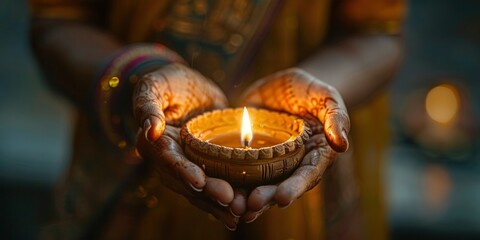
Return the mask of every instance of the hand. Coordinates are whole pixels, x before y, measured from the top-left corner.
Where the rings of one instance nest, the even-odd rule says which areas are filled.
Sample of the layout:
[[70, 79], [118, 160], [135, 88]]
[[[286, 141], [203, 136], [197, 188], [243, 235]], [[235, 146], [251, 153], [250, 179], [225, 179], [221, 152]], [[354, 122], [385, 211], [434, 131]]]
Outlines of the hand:
[[350, 127], [349, 119], [345, 105], [337, 90], [304, 71], [299, 69], [288, 69], [262, 79], [248, 89], [243, 95], [243, 101], [245, 105], [262, 107], [274, 110], [283, 111], [303, 117], [313, 134], [306, 144], [306, 154], [297, 170], [288, 178], [277, 185], [259, 186], [250, 193], [247, 205], [248, 209], [242, 219], [250, 223], [276, 203], [280, 207], [287, 207], [296, 199], [318, 184], [324, 172], [334, 161], [336, 157], [336, 152], [345, 152], [348, 148], [348, 139], [347, 135]]
[[[227, 99], [218, 87], [197, 72], [181, 64], [171, 64], [144, 76], [135, 87], [133, 102], [135, 118], [143, 128], [138, 135], [137, 148], [151, 170], [150, 178], [157, 179], [172, 190], [184, 196], [195, 206], [213, 215], [222, 222], [230, 229], [235, 229], [239, 218], [230, 213], [230, 209], [240, 209], [245, 205], [245, 201], [233, 200], [238, 198], [238, 194], [235, 194], [230, 184], [223, 180], [205, 176], [203, 170], [185, 157], [180, 142], [179, 126], [190, 117], [209, 109], [226, 107]], [[153, 193], [156, 189], [149, 189]]]

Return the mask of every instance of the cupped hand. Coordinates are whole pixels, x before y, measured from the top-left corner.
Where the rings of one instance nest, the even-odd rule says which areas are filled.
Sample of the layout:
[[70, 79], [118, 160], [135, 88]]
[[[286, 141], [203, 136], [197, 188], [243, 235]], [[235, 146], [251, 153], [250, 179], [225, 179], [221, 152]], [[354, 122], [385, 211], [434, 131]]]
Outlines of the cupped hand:
[[349, 145], [347, 135], [351, 126], [347, 110], [341, 97], [337, 90], [304, 71], [296, 68], [292, 68], [274, 74], [260, 80], [249, 88], [243, 95], [242, 100], [244, 105], [261, 107], [274, 110], [287, 112], [300, 116], [306, 121], [306, 125], [312, 130], [312, 135], [306, 144], [306, 153], [300, 165], [291, 176], [279, 184], [260, 186], [254, 189], [248, 196], [247, 211], [243, 217], [244, 222], [252, 222], [276, 203], [280, 207], [286, 207], [309, 190], [318, 184], [325, 170], [335, 161], [337, 153], [346, 151]]
[[146, 162], [148, 170], [148, 182], [142, 185], [145, 191], [154, 195], [159, 183], [163, 184], [171, 190], [185, 197], [191, 204], [204, 211], [211, 214], [223, 223], [229, 230], [235, 230], [239, 221], [239, 216], [232, 214], [230, 209], [245, 206], [246, 199], [241, 202], [235, 201], [236, 195], [230, 184], [225, 181], [220, 179], [207, 177], [201, 169], [185, 157], [181, 148], [180, 139], [179, 128], [167, 125], [163, 134], [154, 142], [148, 141], [140, 132], [137, 142], [137, 148]]
[[[172, 64], [145, 75], [137, 84], [134, 91], [133, 102], [135, 118], [142, 128], [137, 138], [137, 148], [151, 170], [152, 178], [157, 179], [172, 190], [184, 196], [195, 206], [211, 214], [224, 223], [230, 229], [235, 229], [239, 218], [237, 214], [243, 213], [247, 201], [232, 189], [229, 183], [223, 180], [207, 177], [201, 168], [187, 159], [182, 149], [179, 131], [179, 126], [194, 115], [210, 109], [227, 107], [227, 99], [218, 87], [199, 73], [181, 64]], [[147, 190], [155, 193], [155, 188]]]

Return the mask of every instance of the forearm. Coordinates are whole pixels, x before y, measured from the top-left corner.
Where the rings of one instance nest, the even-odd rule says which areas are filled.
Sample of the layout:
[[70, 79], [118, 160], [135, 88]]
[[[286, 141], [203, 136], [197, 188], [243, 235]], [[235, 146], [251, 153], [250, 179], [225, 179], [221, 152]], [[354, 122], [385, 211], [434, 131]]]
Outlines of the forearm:
[[33, 49], [37, 57], [39, 63], [45, 72], [48, 80], [55, 88], [65, 95], [82, 108], [88, 107], [93, 91], [94, 82], [96, 77], [99, 73], [107, 57], [120, 47], [121, 45], [118, 41], [106, 33], [85, 24], [69, 21], [42, 20], [32, 21], [31, 34], [31, 38]]
[[298, 65], [305, 70], [319, 79], [331, 85], [337, 89], [343, 97], [347, 107], [351, 108], [369, 98], [374, 91], [380, 88], [392, 78], [401, 57], [401, 48], [399, 38], [391, 36], [365, 36], [349, 39], [320, 52]]

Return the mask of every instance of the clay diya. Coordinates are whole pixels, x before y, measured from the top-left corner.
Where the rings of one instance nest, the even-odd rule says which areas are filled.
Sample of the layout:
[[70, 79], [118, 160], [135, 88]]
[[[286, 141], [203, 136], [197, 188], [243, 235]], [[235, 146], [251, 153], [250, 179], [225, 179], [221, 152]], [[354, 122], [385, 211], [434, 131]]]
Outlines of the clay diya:
[[180, 130], [186, 156], [203, 169], [208, 176], [224, 179], [234, 186], [251, 187], [268, 184], [274, 184], [290, 176], [300, 163], [305, 153], [304, 143], [309, 139], [310, 130], [305, 125], [303, 120], [293, 115], [253, 108], [236, 108], [211, 111], [196, 117], [187, 122]]

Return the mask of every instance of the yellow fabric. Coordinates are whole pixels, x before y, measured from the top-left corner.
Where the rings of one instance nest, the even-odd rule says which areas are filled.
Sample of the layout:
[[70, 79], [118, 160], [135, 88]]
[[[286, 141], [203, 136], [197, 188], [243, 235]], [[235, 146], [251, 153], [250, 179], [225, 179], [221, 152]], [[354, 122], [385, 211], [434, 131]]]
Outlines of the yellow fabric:
[[388, 236], [388, 230], [386, 214], [386, 205], [384, 193], [385, 186], [383, 172], [384, 167], [385, 150], [388, 145], [390, 136], [389, 126], [388, 96], [385, 91], [365, 105], [351, 112], [352, 126], [352, 131], [351, 133], [353, 145], [354, 159], [356, 165], [355, 170], [355, 175], [360, 193], [359, 204], [361, 211], [361, 218], [362, 226], [368, 239], [386, 239]]

